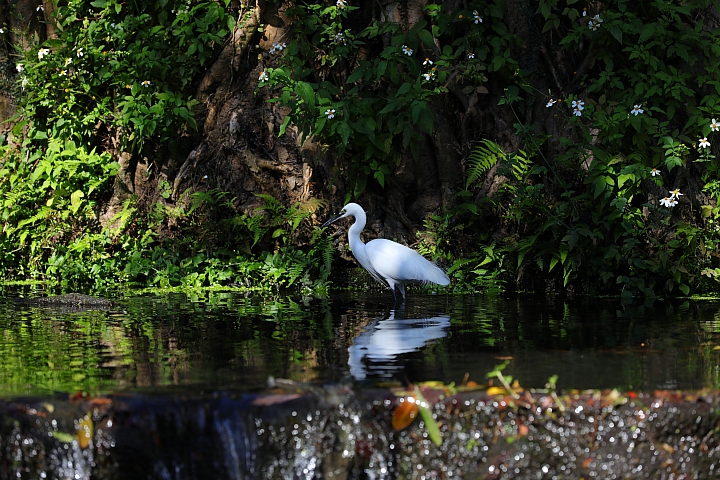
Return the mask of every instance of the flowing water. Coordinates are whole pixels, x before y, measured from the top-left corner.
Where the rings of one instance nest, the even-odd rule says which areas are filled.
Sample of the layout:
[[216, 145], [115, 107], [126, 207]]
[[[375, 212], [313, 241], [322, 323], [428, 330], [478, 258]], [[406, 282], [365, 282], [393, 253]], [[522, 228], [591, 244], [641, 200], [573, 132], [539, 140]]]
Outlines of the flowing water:
[[201, 297], [179, 294], [120, 299], [108, 310], [75, 311], [36, 307], [16, 302], [12, 297], [30, 292], [7, 292], [0, 305], [0, 397], [80, 392], [95, 394], [119, 392], [205, 392], [221, 390], [254, 391], [266, 386], [269, 376], [319, 384], [350, 381], [361, 387], [432, 380], [461, 383], [465, 377], [482, 384], [489, 370], [509, 359], [505, 372], [526, 387], [542, 387], [553, 374], [557, 375], [559, 389], [618, 388], [629, 390], [720, 388], [720, 301], [657, 301], [624, 305], [617, 299], [606, 300], [579, 298], [572, 300], [539, 296], [435, 296], [410, 293], [404, 306], [393, 309], [390, 294], [334, 294], [328, 298], [274, 297], [210, 292]]

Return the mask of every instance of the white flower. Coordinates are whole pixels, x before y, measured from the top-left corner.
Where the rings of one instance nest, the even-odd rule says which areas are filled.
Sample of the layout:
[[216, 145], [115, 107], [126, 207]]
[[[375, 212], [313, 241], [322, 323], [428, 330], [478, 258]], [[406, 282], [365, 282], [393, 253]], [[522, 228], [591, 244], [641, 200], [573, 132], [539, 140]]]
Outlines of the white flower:
[[652, 177], [657, 176], [661, 174], [660, 170], [659, 170], [656, 168], [652, 168], [651, 173]]
[[68, 64], [72, 63], [72, 59], [70, 58], [66, 58], [65, 61], [65, 66], [70, 65]]
[[339, 32], [335, 34], [334, 41], [337, 44], [345, 44], [348, 42], [347, 41], [342, 32]]
[[433, 63], [433, 61], [428, 58], [427, 57], [423, 63], [423, 65], [432, 65]]
[[264, 70], [260, 73], [259, 78], [259, 80], [262, 81], [268, 81], [269, 79], [269, 77], [266, 71]]
[[84, 56], [83, 50], [82, 46], [81, 48], [78, 48], [76, 52], [77, 57], [80, 58]]
[[61, 76], [65, 76], [66, 74], [66, 70], [60, 70], [62, 71], [58, 74]]
[[204, 175], [203, 178], [203, 179], [207, 179], [208, 177], [208, 175]]
[[468, 52], [467, 54], [467, 58], [469, 59], [473, 59], [475, 58], [475, 54], [471, 52]]
[[50, 53], [49, 49], [45, 48], [43, 49], [39, 49], [38, 52], [38, 59], [41, 60], [42, 60], [44, 56], [48, 55]]
[[584, 102], [581, 100], [573, 100], [572, 103], [572, 107], [575, 109], [582, 111], [584, 108]]
[[17, 64], [16, 67], [17, 72], [19, 73], [25, 70], [24, 69], [24, 68], [22, 64]]
[[707, 139], [708, 138], [704, 137], [699, 139], [699, 145], [701, 148], [705, 148], [710, 146], [710, 144]]
[[409, 47], [405, 45], [403, 45], [402, 48], [403, 53], [409, 56], [412, 56], [413, 52], [413, 50]]
[[660, 204], [668, 208], [673, 207], [678, 204], [677, 200], [673, 197], [666, 197], [660, 200]]
[[582, 16], [585, 17], [587, 15], [587, 11], [585, 7], [583, 10]]
[[720, 128], [717, 122], [716, 123], [716, 119], [713, 118], [710, 125], [712, 131], [718, 131]]
[[346, 0], [337, 0], [336, 5], [337, 8], [341, 9], [347, 6], [347, 4]]
[[27, 76], [24, 76], [22, 81], [21, 85], [24, 91], [25, 86], [28, 84], [28, 80]]
[[280, 43], [276, 44], [273, 44], [272, 48], [270, 49], [270, 53], [275, 53], [275, 51], [282, 51], [285, 47], [286, 49], [286, 44], [284, 43]]
[[599, 14], [596, 14], [593, 18], [593, 20], [597, 22], [598, 24], [603, 22]]
[[328, 119], [330, 119], [334, 118], [335, 114], [335, 109], [328, 109], [325, 111], [325, 115], [326, 115]]
[[0, 34], [4, 34], [5, 33], [4, 28], [0, 28]]
[[141, 82], [142, 86], [147, 87], [148, 87], [152, 84], [151, 83], [149, 80], [145, 80]]
[[476, 10], [474, 10], [473, 13], [474, 19], [474, 23], [477, 24], [482, 23], [483, 21], [483, 19], [481, 18]]
[[644, 110], [640, 107], [642, 107], [641, 103], [640, 105], [634, 105], [634, 106], [630, 113], [636, 116], [639, 114], [640, 114], [644, 113]]
[[433, 75], [432, 72], [422, 74], [423, 78], [424, 76], [425, 81], [430, 81], [433, 79]]
[[546, 105], [546, 108], [548, 108], [555, 104], [557, 101], [553, 99], [550, 99]]
[[37, 6], [36, 11], [44, 11], [44, 5], [41, 4]]
[[674, 189], [676, 190], [669, 191], [671, 199], [678, 198], [684, 194], [680, 193], [679, 189]]
[[579, 117], [582, 116], [582, 109], [576, 108], [573, 111], [573, 113], [574, 115]]

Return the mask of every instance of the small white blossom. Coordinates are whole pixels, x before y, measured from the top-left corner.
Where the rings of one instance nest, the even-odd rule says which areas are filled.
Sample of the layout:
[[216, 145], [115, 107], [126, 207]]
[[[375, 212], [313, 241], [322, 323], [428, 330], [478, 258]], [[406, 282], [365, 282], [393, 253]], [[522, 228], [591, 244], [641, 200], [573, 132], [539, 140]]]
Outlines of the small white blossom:
[[341, 9], [347, 6], [347, 4], [346, 0], [337, 0], [336, 5], [337, 8]]
[[601, 19], [599, 14], [597, 14], [589, 21], [588, 26], [591, 30], [595, 31], [600, 27], [603, 20]]
[[710, 146], [710, 144], [706, 137], [704, 137], [699, 139], [699, 145], [701, 148], [705, 148]]
[[576, 108], [573, 111], [573, 113], [574, 115], [579, 117], [582, 116], [582, 109]]
[[82, 46], [81, 48], [78, 48], [76, 52], [77, 57], [80, 58], [84, 56], [83, 50]]
[[554, 99], [550, 99], [546, 105], [546, 108], [548, 108], [554, 105], [557, 101]]
[[42, 60], [44, 56], [48, 55], [50, 53], [49, 49], [46, 48], [42, 48], [38, 50], [38, 59], [41, 60]]
[[260, 73], [259, 78], [259, 80], [262, 81], [268, 81], [269, 79], [269, 77], [266, 71], [264, 70]]
[[680, 193], [679, 189], [677, 189], [669, 191], [671, 200], [672, 199], [675, 198], [678, 198], [684, 194]]
[[712, 131], [718, 131], [720, 128], [716, 120], [716, 119], [713, 118], [710, 125]]
[[347, 44], [347, 40], [342, 32], [339, 32], [335, 34], [334, 38], [334, 42], [337, 44], [343, 44], [343, 45]]
[[582, 15], [584, 17], [587, 15], [587, 11], [584, 7]]
[[413, 52], [413, 50], [409, 47], [405, 45], [403, 45], [402, 48], [403, 53], [409, 56], [412, 56]]
[[572, 103], [572, 107], [575, 109], [582, 111], [584, 108], [584, 102], [581, 100], [573, 100]]
[[66, 58], [65, 61], [65, 66], [70, 65], [68, 64], [72, 63], [72, 58]]
[[273, 44], [272, 48], [270, 49], [269, 53], [274, 53], [277, 51], [281, 51], [286, 48], [286, 44], [284, 43], [276, 43], [278, 44]]
[[634, 105], [634, 106], [630, 113], [636, 116], [639, 114], [640, 114], [644, 113], [644, 110], [640, 107], [642, 107], [641, 103], [640, 105]]
[[44, 11], [44, 5], [41, 4], [37, 6], [36, 11]]
[[433, 74], [432, 72], [428, 72], [421, 75], [423, 76], [425, 81], [431, 81], [433, 78]]
[[433, 65], [433, 61], [428, 58], [427, 57], [423, 63], [423, 65]]
[[479, 15], [476, 9], [473, 11], [474, 23], [477, 24], [482, 23], [483, 21], [483, 20]]
[[24, 76], [22, 81], [21, 85], [24, 91], [25, 86], [28, 84], [28, 80], [27, 76]]
[[147, 87], [148, 87], [152, 84], [151, 83], [149, 80], [145, 80], [141, 82], [142, 86]]
[[335, 109], [328, 109], [325, 111], [325, 115], [326, 115], [328, 119], [330, 119], [334, 118], [335, 114]]
[[467, 58], [469, 59], [473, 59], [475, 58], [475, 54], [472, 52], [468, 52], [467, 54]]
[[58, 74], [61, 76], [65, 76], [67, 72], [65, 71], [67, 70], [60, 70], [62, 71]]
[[19, 73], [25, 70], [24, 69], [24, 68], [22, 64], [17, 64], [16, 67], [17, 72]]
[[673, 207], [678, 204], [677, 200], [673, 197], [666, 197], [660, 200], [660, 204], [664, 206], [669, 208]]
[[208, 177], [208, 175], [204, 175], [203, 178], [203, 179], [207, 179]]
[[4, 28], [0, 28], [0, 34], [4, 34], [5, 32]]
[[652, 177], [657, 176], [661, 174], [660, 170], [659, 170], [656, 168], [652, 168], [651, 173]]

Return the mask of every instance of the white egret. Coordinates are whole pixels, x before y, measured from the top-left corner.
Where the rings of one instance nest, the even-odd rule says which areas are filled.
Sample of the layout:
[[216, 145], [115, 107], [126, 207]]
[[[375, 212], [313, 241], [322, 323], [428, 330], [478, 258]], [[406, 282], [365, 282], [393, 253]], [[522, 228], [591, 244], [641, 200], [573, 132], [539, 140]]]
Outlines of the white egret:
[[363, 268], [369, 272], [378, 282], [390, 288], [396, 299], [396, 287], [405, 299], [405, 283], [433, 283], [444, 286], [451, 282], [445, 272], [413, 250], [403, 245], [387, 239], [376, 239], [364, 244], [359, 236], [366, 224], [366, 215], [362, 207], [355, 203], [350, 203], [344, 206], [340, 213], [323, 224], [324, 227], [344, 217], [353, 216], [355, 221], [348, 230], [348, 239], [353, 255]]

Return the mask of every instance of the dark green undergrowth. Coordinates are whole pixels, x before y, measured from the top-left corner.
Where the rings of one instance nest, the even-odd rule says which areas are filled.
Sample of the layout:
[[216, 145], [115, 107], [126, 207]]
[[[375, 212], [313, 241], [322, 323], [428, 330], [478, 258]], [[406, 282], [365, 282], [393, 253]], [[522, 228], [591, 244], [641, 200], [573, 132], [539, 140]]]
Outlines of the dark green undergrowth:
[[[454, 292], [526, 290], [640, 296], [713, 294], [720, 278], [720, 179], [713, 146], [720, 138], [720, 31], [702, 23], [714, 2], [611, 1], [600, 4], [571, 0], [543, 0], [524, 7], [535, 34], [534, 54], [549, 48], [570, 65], [583, 65], [567, 83], [556, 80], [548, 67], [526, 61], [519, 36], [509, 32], [503, 1], [471, 1], [457, 9], [444, 2], [427, 4], [425, 17], [407, 29], [342, 1], [326, 4], [286, 3], [295, 29], [292, 40], [275, 48], [259, 81], [288, 112], [280, 134], [291, 124], [341, 153], [333, 172], [348, 184], [347, 200], [386, 187], [404, 149], [417, 155], [421, 140], [432, 132], [433, 99], [461, 91], [470, 104], [488, 103], [490, 85], [505, 88], [496, 107], [515, 116], [514, 132], [522, 148], [511, 152], [481, 134], [464, 162], [467, 183], [448, 206], [426, 219], [418, 238], [420, 252], [446, 266]], [[247, 212], [236, 210], [231, 193], [217, 190], [187, 194], [173, 205], [165, 197], [148, 209], [131, 197], [120, 213], [103, 227], [98, 221], [119, 168], [107, 145], [155, 160], [178, 148], [178, 140], [195, 135], [194, 96], [198, 80], [235, 27], [245, 19], [247, 6], [221, 2], [159, 0], [145, 3], [74, 0], [57, 7], [53, 21], [59, 38], [43, 42], [27, 37], [30, 47], [15, 56], [15, 95], [20, 104], [12, 132], [0, 144], [0, 216], [0, 272], [8, 280], [36, 279], [70, 288], [88, 286], [100, 292], [118, 288], [205, 288], [213, 286], [255, 289], [300, 288], [309, 291], [326, 291], [334, 249], [328, 236], [311, 224], [310, 215], [326, 204], [318, 200], [287, 206], [271, 196], [260, 195], [261, 208]], [[543, 109], [559, 126], [557, 136], [523, 120]], [[502, 179], [489, 195], [480, 187], [489, 174]], [[544, 77], [542, 91], [530, 79]]]
[[[98, 220], [119, 168], [106, 147], [117, 139], [116, 149], [156, 159], [177, 148], [179, 139], [195, 131], [193, 95], [199, 78], [218, 53], [229, 33], [246, 17], [245, 5], [235, 9], [229, 2], [164, 0], [138, 2], [72, 0], [57, 7], [51, 20], [59, 38], [39, 43], [37, 37], [27, 36], [31, 48], [19, 52], [14, 59], [17, 74], [15, 95], [20, 104], [10, 136], [0, 138], [0, 213], [4, 226], [0, 235], [0, 271], [5, 280], [36, 280], [65, 289], [104, 292], [132, 288], [188, 289], [214, 287], [273, 290], [285, 288], [326, 291], [332, 250], [329, 239], [310, 227], [308, 217], [323, 203], [314, 200], [285, 207], [272, 197], [259, 195], [262, 206], [248, 213], [236, 210], [231, 194], [216, 190], [185, 195], [176, 205], [161, 201], [142, 211], [135, 196], [126, 201], [122, 210], [102, 228]], [[160, 185], [161, 196], [167, 200], [169, 185]]]

